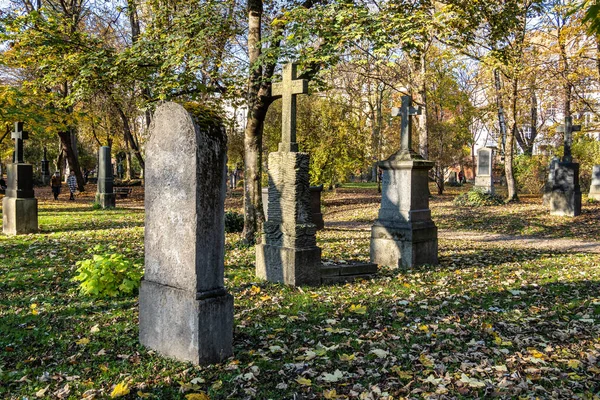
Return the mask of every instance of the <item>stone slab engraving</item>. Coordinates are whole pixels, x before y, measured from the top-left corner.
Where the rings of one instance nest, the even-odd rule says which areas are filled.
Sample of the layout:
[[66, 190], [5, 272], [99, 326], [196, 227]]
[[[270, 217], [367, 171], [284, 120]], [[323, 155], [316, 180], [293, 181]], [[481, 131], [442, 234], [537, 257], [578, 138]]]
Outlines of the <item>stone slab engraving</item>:
[[[321, 211], [321, 194], [323, 190], [323, 184], [318, 186], [310, 186], [310, 194], [311, 218], [312, 222], [316, 225], [316, 229], [320, 230], [324, 229], [324, 222], [323, 215]], [[262, 188], [262, 196], [263, 210], [266, 220], [268, 220], [268, 188]]]
[[38, 228], [38, 207], [37, 200], [34, 196], [33, 183], [33, 165], [24, 163], [23, 141], [28, 139], [28, 133], [24, 131], [22, 121], [15, 123], [15, 131], [10, 135], [15, 141], [15, 149], [13, 157], [14, 163], [8, 165], [7, 170], [8, 182], [3, 201], [3, 232], [8, 235], [27, 234], [37, 232]]
[[429, 264], [433, 265], [438, 263], [438, 251], [437, 228], [432, 220], [429, 206], [428, 171], [434, 166], [433, 162], [425, 160], [411, 149], [411, 125], [410, 116], [419, 114], [412, 106], [411, 96], [403, 96], [401, 111], [394, 110], [392, 115], [401, 115], [403, 119], [401, 135], [401, 149], [386, 160], [377, 164], [383, 170], [382, 187], [382, 201], [378, 217], [372, 227], [370, 249], [371, 261], [379, 265], [397, 268], [408, 268], [418, 265]]
[[226, 190], [226, 134], [223, 125], [217, 122], [199, 122], [179, 104], [165, 103], [156, 110], [146, 147], [145, 226], [145, 272], [140, 291], [140, 343], [164, 355], [198, 364], [218, 363], [232, 355], [233, 321], [233, 298], [224, 288], [224, 202]]
[[477, 174], [475, 180], [474, 187], [479, 190], [489, 193], [494, 193], [493, 176], [492, 172], [493, 154], [493, 150], [490, 148], [479, 148], [478, 153]]
[[116, 197], [113, 188], [114, 183], [113, 170], [111, 160], [111, 148], [107, 146], [103, 146], [99, 148], [98, 159], [98, 174], [96, 200], [103, 208], [115, 208], [115, 199]]
[[590, 191], [588, 197], [596, 200], [600, 201], [600, 165], [595, 165], [592, 169], [592, 179], [590, 187]]
[[278, 152], [269, 154], [269, 166], [268, 219], [265, 223], [262, 238], [262, 243], [256, 246], [256, 273], [258, 277], [274, 282], [279, 282], [291, 285], [316, 285], [320, 283], [321, 249], [316, 246], [316, 226], [312, 221], [312, 214], [310, 204], [309, 175], [309, 157], [307, 153], [285, 152]]

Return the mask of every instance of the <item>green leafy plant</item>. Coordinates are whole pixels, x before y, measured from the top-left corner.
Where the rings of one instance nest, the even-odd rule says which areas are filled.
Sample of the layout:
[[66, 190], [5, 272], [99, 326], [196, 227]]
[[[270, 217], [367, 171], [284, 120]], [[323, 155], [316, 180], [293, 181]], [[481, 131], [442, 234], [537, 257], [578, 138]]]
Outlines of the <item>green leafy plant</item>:
[[107, 251], [100, 246], [95, 246], [94, 252], [103, 252], [103, 254], [94, 254], [91, 259], [87, 259], [76, 263], [78, 275], [71, 280], [80, 282], [80, 293], [84, 295], [88, 295], [96, 297], [113, 297], [123, 294], [132, 294], [139, 288], [143, 272], [142, 264], [136, 264], [125, 258], [122, 254], [112, 253]]
[[92, 209], [94, 210], [98, 210], [102, 209], [102, 205], [101, 204], [97, 202], [93, 202], [92, 205]]
[[244, 224], [244, 219], [243, 215], [232, 211], [226, 211], [225, 214], [225, 232], [227, 233], [242, 232]]
[[458, 196], [454, 199], [454, 204], [458, 206], [475, 207], [488, 206], [503, 205], [504, 201], [501, 197], [495, 194], [488, 193], [484, 191], [478, 189], [474, 189], [470, 191], [465, 193]]

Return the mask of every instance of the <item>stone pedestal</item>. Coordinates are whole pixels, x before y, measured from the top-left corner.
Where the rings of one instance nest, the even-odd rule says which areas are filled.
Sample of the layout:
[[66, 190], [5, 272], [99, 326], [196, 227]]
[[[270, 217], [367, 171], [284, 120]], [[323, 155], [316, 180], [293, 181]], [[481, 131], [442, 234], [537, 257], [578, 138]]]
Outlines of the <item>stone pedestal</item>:
[[139, 305], [140, 343], [164, 355], [199, 364], [210, 364], [224, 361], [233, 354], [233, 300], [224, 287], [224, 204], [226, 189], [226, 134], [223, 125], [211, 119], [210, 115], [196, 118], [190, 114], [180, 105], [166, 102], [156, 110], [147, 144], [145, 200], [145, 273], [140, 290]]
[[543, 201], [543, 205], [549, 206], [552, 196], [555, 180], [555, 173], [556, 167], [560, 160], [559, 158], [555, 156], [551, 160], [549, 167], [548, 175], [544, 187]]
[[305, 153], [287, 152], [276, 152], [269, 155], [268, 219], [265, 223], [262, 239], [262, 243], [256, 246], [256, 275], [261, 278], [273, 282], [278, 282], [290, 285], [320, 285], [321, 249], [316, 244], [316, 227], [312, 220], [310, 204], [309, 173], [309, 155]]
[[406, 152], [398, 152], [378, 165], [383, 170], [382, 189], [382, 201], [379, 215], [372, 228], [370, 249], [371, 261], [379, 265], [395, 268], [408, 268], [419, 265], [438, 263], [438, 251], [437, 228], [431, 218], [431, 212], [429, 208], [428, 171], [433, 167], [434, 162], [423, 160], [420, 156]]
[[493, 177], [490, 175], [479, 175], [475, 176], [474, 189], [479, 190], [486, 193], [495, 193], [495, 191], [493, 183]]
[[98, 170], [97, 191], [95, 201], [103, 208], [114, 208], [116, 203], [116, 198], [113, 189], [114, 180], [111, 161], [111, 148], [107, 146], [102, 146], [99, 150]]
[[579, 184], [579, 163], [560, 162], [556, 166], [554, 176], [554, 184], [550, 200], [551, 215], [566, 216], [576, 216], [581, 214], [581, 206], [582, 196]]
[[323, 215], [321, 211], [321, 194], [323, 190], [323, 184], [318, 186], [311, 186], [310, 191], [311, 199], [310, 197], [311, 214], [311, 218], [312, 222], [316, 225], [317, 230], [321, 230], [324, 229], [324, 222]]
[[588, 197], [595, 200], [600, 201], [600, 165], [595, 165], [597, 166], [593, 166], [592, 173], [592, 177], [589, 194]]
[[38, 212], [37, 199], [34, 198], [33, 181], [33, 169], [32, 165], [23, 163], [14, 163], [8, 165], [7, 171], [8, 177], [7, 187], [3, 201], [3, 232], [8, 235], [13, 235], [34, 233], [38, 231]]

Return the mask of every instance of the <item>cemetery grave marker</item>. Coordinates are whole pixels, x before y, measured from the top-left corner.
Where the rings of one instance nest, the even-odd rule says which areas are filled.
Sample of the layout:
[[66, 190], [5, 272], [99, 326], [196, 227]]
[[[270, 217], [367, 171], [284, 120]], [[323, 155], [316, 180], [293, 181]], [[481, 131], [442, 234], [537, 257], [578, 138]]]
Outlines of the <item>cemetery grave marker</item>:
[[572, 124], [572, 117], [565, 117], [565, 124], [558, 128], [558, 132], [564, 132], [564, 154], [562, 162], [557, 163], [554, 172], [554, 179], [550, 201], [551, 215], [568, 216], [578, 216], [581, 212], [581, 204], [582, 196], [579, 183], [579, 163], [573, 163], [571, 151], [572, 139], [573, 132], [580, 131], [582, 126]]
[[493, 149], [489, 148], [481, 148], [478, 150], [477, 165], [477, 173], [474, 186], [475, 188], [487, 193], [494, 193], [493, 176]]

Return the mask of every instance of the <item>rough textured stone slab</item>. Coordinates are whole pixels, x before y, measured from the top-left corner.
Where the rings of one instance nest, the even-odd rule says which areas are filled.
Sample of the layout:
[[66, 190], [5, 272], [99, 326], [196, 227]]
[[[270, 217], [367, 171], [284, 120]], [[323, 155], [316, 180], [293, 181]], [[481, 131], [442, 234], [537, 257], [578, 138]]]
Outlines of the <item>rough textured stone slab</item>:
[[382, 201], [378, 218], [372, 227], [370, 249], [371, 261], [381, 266], [409, 268], [418, 265], [429, 264], [434, 265], [438, 263], [438, 252], [437, 229], [431, 218], [431, 212], [429, 207], [428, 170], [434, 166], [432, 162], [421, 159], [417, 156], [406, 152], [399, 152], [380, 164], [383, 170], [382, 191]]
[[256, 276], [271, 282], [276, 282], [294, 286], [307, 285], [317, 285], [321, 283], [320, 269], [321, 267], [321, 248], [315, 247], [305, 249], [289, 248], [264, 244], [258, 244], [256, 247]]
[[593, 166], [592, 173], [592, 179], [588, 196], [590, 198], [600, 201], [600, 165], [595, 165], [597, 166]]
[[140, 295], [140, 342], [168, 356], [203, 364], [220, 361], [232, 355], [232, 327], [233, 301], [224, 288], [224, 203], [226, 187], [226, 134], [222, 124], [203, 118], [202, 124], [179, 104], [166, 103], [156, 110], [146, 147], [145, 192], [145, 274]]
[[2, 202], [3, 226], [3, 233], [9, 235], [16, 235], [34, 233], [38, 232], [38, 208], [37, 199], [33, 198], [20, 198], [4, 197]]
[[555, 171], [554, 185], [550, 201], [551, 215], [566, 216], [576, 216], [581, 214], [581, 206], [582, 196], [579, 181], [579, 164], [575, 163], [566, 163], [562, 162], [557, 164]]

